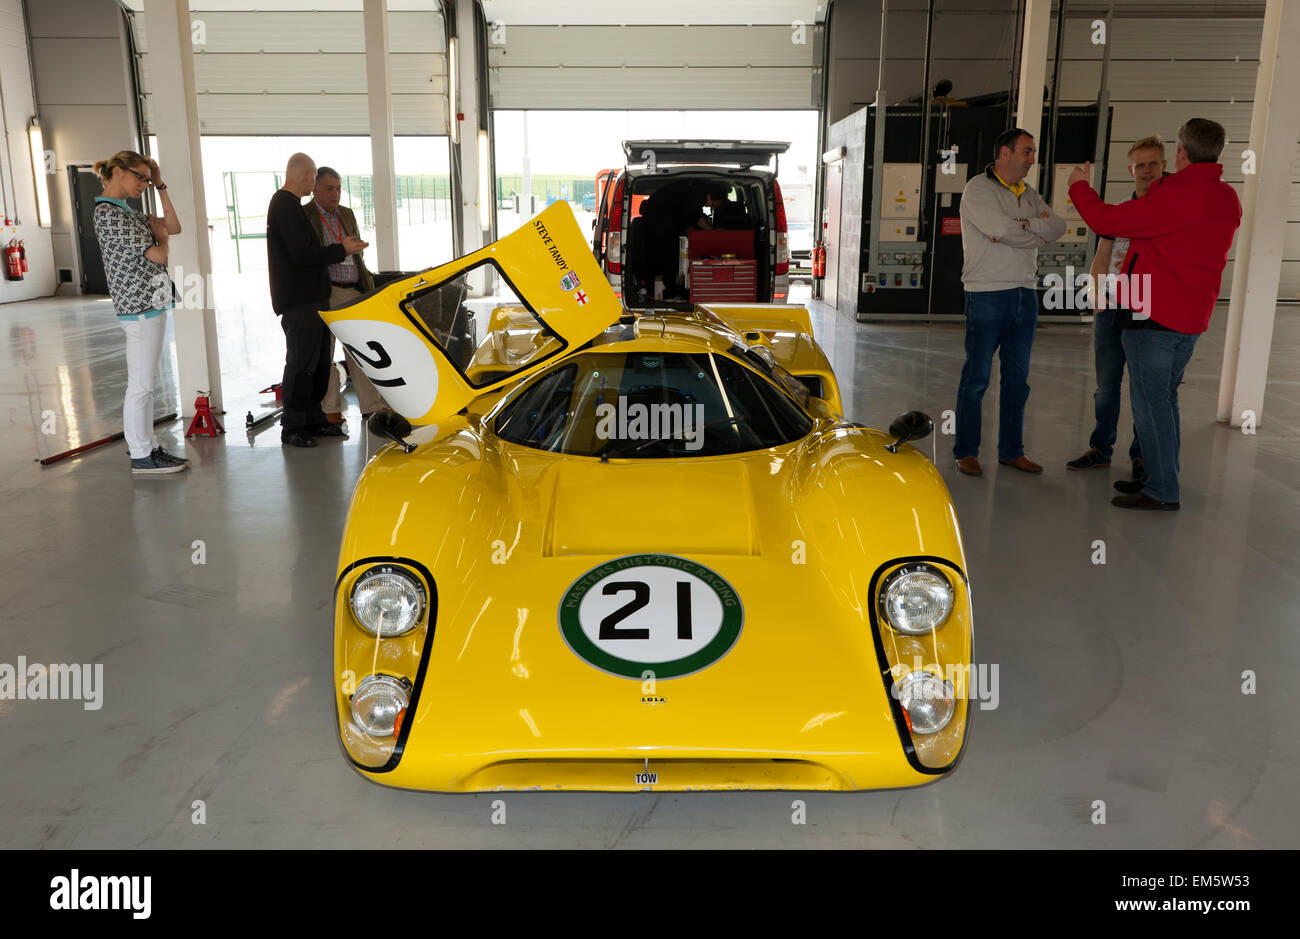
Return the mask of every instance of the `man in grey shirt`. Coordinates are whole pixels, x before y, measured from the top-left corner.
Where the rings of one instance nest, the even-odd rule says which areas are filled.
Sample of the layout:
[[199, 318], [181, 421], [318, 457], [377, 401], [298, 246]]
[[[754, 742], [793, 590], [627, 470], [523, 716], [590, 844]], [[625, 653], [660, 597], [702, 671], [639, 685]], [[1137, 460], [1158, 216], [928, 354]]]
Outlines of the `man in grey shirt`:
[[980, 476], [981, 400], [989, 383], [994, 352], [998, 350], [1001, 375], [998, 462], [1029, 473], [1041, 473], [1043, 468], [1025, 457], [1023, 443], [1024, 408], [1029, 392], [1027, 381], [1031, 348], [1037, 323], [1038, 301], [1035, 293], [1038, 246], [1062, 237], [1067, 226], [1024, 179], [1036, 156], [1033, 136], [1019, 128], [1006, 131], [995, 140], [995, 161], [964, 187], [960, 209], [964, 258], [962, 277], [965, 290], [966, 354], [957, 395], [954, 455], [960, 473]]

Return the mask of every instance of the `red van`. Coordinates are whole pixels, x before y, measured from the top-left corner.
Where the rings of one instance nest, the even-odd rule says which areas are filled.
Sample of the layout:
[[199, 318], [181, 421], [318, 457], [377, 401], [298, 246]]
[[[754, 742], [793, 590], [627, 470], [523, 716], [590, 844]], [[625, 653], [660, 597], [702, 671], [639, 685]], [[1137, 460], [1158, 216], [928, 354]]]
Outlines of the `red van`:
[[[625, 167], [602, 171], [597, 178], [597, 218], [594, 224], [592, 248], [615, 291], [631, 306], [653, 300], [658, 276], [664, 298], [686, 298], [685, 283], [668, 283], [668, 269], [677, 255], [677, 241], [688, 221], [701, 215], [705, 221], [693, 227], [732, 232], [730, 236], [708, 240], [727, 245], [726, 259], [753, 262], [756, 303], [784, 303], [788, 300], [790, 255], [785, 205], [776, 177], [778, 156], [788, 150], [790, 142], [705, 140], [624, 140]], [[704, 192], [717, 207], [707, 209]]]

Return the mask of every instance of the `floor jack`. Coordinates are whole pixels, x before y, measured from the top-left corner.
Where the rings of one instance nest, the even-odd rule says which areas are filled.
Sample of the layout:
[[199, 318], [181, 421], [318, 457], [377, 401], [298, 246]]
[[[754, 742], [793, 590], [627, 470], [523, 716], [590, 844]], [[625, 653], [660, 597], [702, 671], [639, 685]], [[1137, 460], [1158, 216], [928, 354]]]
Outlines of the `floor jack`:
[[[256, 418], [251, 411], [247, 412], [246, 419], [246, 430], [250, 436], [281, 415], [283, 410], [282, 383], [276, 383], [271, 386], [260, 390], [258, 394], [266, 394], [274, 392], [276, 406], [270, 411]], [[334, 367], [340, 369], [343, 376], [347, 378], [347, 372], [342, 370], [344, 363], [340, 362]]]
[[276, 383], [271, 386], [260, 390], [259, 395], [274, 392], [276, 406], [270, 411], [256, 418], [250, 410], [246, 416], [246, 430], [251, 437], [260, 429], [264, 429], [265, 425], [279, 417], [283, 413], [282, 383]]

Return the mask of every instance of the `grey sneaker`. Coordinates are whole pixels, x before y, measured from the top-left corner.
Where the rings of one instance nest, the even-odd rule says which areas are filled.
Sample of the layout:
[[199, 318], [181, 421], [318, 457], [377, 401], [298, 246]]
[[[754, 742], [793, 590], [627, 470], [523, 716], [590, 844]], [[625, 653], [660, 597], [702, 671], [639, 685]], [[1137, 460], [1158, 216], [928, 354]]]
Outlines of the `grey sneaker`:
[[157, 475], [177, 473], [182, 472], [187, 468], [187, 464], [170, 462], [159, 458], [156, 454], [152, 454], [148, 457], [142, 458], [132, 458], [130, 462], [132, 475]]
[[151, 457], [169, 463], [180, 465], [185, 465], [190, 462], [188, 458], [178, 456], [170, 453], [160, 446], [158, 446], [151, 452]]

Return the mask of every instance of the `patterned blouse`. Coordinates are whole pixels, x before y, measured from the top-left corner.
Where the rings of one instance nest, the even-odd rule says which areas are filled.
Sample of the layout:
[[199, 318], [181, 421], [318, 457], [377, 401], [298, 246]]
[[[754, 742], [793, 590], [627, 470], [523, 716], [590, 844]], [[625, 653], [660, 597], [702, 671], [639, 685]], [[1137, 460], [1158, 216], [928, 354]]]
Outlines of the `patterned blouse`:
[[122, 318], [149, 318], [174, 307], [174, 288], [165, 265], [151, 260], [144, 253], [156, 243], [148, 219], [122, 200], [101, 196], [96, 198], [93, 214], [93, 224], [103, 258], [110, 293], [117, 315]]

